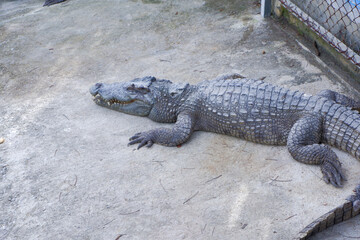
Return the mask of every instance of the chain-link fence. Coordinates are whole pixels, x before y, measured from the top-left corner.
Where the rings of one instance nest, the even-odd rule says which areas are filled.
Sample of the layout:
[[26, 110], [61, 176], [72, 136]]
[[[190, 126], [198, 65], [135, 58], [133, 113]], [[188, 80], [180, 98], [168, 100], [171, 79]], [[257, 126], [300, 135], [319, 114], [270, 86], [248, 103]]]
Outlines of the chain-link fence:
[[355, 64], [359, 69], [360, 67], [360, 0], [279, 0], [283, 5], [286, 8], [307, 25], [338, 51]]

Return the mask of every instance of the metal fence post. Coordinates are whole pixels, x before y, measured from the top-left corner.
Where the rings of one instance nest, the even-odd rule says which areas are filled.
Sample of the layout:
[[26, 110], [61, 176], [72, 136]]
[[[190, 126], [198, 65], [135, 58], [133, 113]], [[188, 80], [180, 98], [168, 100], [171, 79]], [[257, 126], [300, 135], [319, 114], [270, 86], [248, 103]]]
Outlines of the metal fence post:
[[262, 17], [269, 17], [271, 14], [271, 0], [261, 0], [261, 13]]

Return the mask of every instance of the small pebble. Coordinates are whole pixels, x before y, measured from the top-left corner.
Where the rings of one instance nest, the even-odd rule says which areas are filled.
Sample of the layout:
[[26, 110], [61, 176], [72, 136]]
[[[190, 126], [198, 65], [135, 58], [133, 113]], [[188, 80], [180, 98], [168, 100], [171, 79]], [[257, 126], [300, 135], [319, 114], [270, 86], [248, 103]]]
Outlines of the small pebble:
[[0, 144], [2, 144], [6, 141], [5, 140], [4, 138], [0, 138]]

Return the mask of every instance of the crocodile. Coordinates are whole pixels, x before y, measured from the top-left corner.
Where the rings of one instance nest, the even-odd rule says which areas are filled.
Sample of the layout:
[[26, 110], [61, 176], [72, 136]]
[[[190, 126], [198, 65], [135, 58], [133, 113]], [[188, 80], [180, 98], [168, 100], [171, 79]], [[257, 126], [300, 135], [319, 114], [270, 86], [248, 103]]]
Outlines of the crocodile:
[[360, 214], [360, 184], [354, 190], [355, 193], [347, 197], [346, 201], [337, 207], [331, 210], [318, 218], [305, 227], [304, 229], [300, 231], [298, 235], [295, 239], [299, 240], [303, 240], [308, 239], [315, 234], [324, 230], [335, 224], [345, 221]]
[[[293, 158], [301, 163], [319, 165], [325, 182], [341, 188], [346, 179], [340, 162], [336, 154], [329, 146], [341, 149], [360, 159], [360, 114], [354, 109], [360, 109], [360, 103], [346, 96], [330, 90], [324, 90], [314, 96], [273, 85], [260, 80], [249, 79], [237, 74], [227, 74], [211, 80], [206, 80], [194, 85], [186, 83], [174, 83], [168, 80], [148, 76], [141, 78], [136, 78], [128, 82], [104, 83], [97, 83], [89, 89], [96, 104], [125, 113], [149, 118], [156, 122], [167, 123], [175, 123], [173, 128], [159, 128], [137, 133], [129, 139], [129, 145], [138, 144], [138, 149], [145, 146], [150, 148], [154, 143], [167, 146], [179, 146], [187, 141], [194, 131], [206, 131], [229, 135], [257, 143], [273, 145], [285, 145]], [[360, 184], [351, 199], [347, 200], [341, 211], [337, 210], [337, 216], [341, 216], [342, 221], [348, 219], [349, 211], [351, 216], [358, 215], [360, 206]], [[306, 238], [312, 234], [323, 229], [325, 220], [325, 227], [331, 226], [336, 219], [337, 223], [340, 217], [330, 219], [326, 216], [321, 218], [311, 227], [306, 227], [301, 233], [300, 239]]]

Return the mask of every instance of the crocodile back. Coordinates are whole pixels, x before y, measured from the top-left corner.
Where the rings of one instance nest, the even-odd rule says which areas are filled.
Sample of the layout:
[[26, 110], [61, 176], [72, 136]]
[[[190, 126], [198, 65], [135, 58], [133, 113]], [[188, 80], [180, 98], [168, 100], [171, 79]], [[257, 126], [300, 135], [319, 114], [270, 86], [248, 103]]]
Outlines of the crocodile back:
[[281, 145], [285, 145], [290, 129], [298, 117], [298, 112], [302, 111], [306, 106], [306, 102], [310, 97], [298, 91], [294, 91], [267, 83], [262, 81], [250, 79], [233, 79], [227, 80], [206, 81], [198, 84], [199, 101], [197, 102], [198, 108], [197, 113], [200, 114], [197, 129], [225, 134], [264, 144]]
[[202, 82], [197, 85], [196, 95], [191, 102], [192, 107], [196, 107], [196, 111], [198, 122], [194, 129], [214, 132], [234, 136], [258, 143], [276, 145], [286, 145], [288, 135], [292, 126], [301, 116], [307, 112], [320, 112], [324, 117], [324, 124], [322, 136], [322, 142], [336, 147], [354, 155], [355, 157], [360, 158], [360, 115], [356, 112], [331, 100], [318, 96], [311, 96], [298, 91], [294, 91], [267, 83], [262, 81], [250, 79], [231, 79], [227, 80], [220, 80], [206, 81]]

